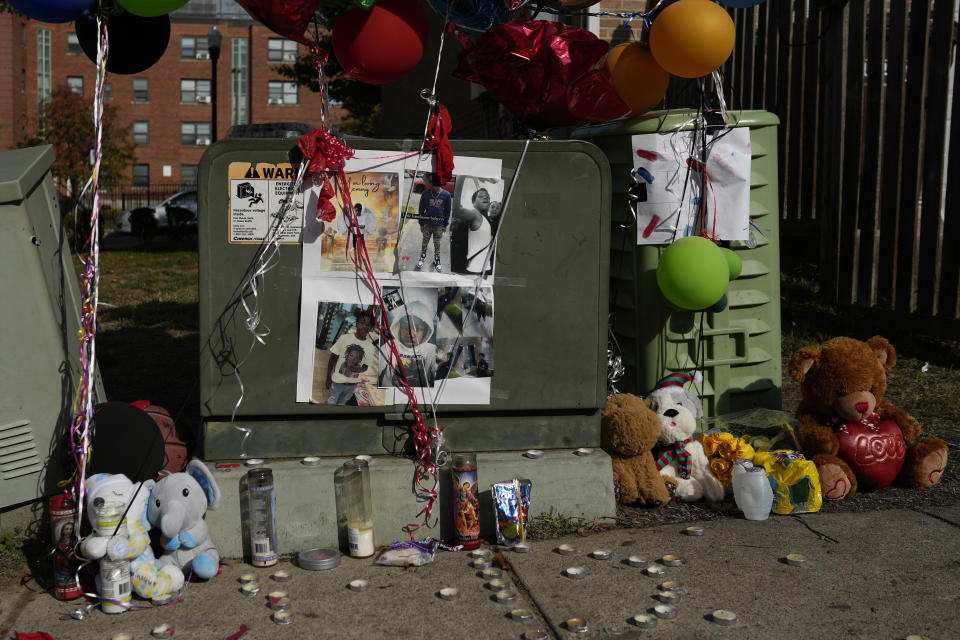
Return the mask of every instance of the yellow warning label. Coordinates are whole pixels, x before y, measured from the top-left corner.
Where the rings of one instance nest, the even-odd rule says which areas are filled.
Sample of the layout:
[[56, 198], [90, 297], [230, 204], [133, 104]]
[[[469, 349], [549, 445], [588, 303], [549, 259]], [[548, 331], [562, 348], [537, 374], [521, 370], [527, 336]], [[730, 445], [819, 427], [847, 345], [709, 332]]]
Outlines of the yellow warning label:
[[301, 243], [303, 220], [303, 193], [293, 194], [293, 188], [297, 172], [291, 163], [233, 162], [228, 166], [229, 210], [228, 242], [232, 244], [259, 244], [266, 240], [276, 239], [285, 244]]

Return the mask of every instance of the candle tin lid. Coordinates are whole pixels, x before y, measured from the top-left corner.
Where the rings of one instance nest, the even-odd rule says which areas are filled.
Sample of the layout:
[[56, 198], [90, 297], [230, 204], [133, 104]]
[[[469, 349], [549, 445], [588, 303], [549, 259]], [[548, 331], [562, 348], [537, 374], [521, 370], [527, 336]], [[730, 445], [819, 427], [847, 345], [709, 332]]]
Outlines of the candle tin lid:
[[711, 615], [711, 619], [718, 624], [727, 626], [735, 624], [737, 617], [734, 612], [726, 610], [714, 610]]
[[348, 588], [353, 591], [358, 592], [366, 591], [369, 587], [369, 581], [362, 579], [356, 579], [348, 583]]
[[293, 613], [287, 610], [283, 610], [281, 611], [276, 611], [272, 616], [273, 621], [277, 624], [283, 624], [281, 625], [291, 624], [294, 619]]
[[672, 605], [664, 604], [658, 604], [653, 609], [654, 613], [657, 617], [666, 619], [670, 618], [674, 618], [677, 616], [678, 612], [677, 608]]
[[587, 620], [579, 618], [571, 618], [566, 620], [564, 624], [569, 631], [576, 633], [586, 633], [590, 629], [589, 623]]
[[167, 624], [162, 624], [152, 629], [151, 634], [154, 638], [168, 638], [173, 636], [174, 632], [173, 627]]
[[655, 616], [647, 614], [638, 614], [632, 618], [633, 623], [637, 626], [641, 628], [650, 628], [655, 627], [657, 623], [657, 619]]
[[324, 570], [333, 568], [339, 565], [341, 561], [341, 554], [337, 549], [321, 547], [307, 550], [302, 552], [298, 555], [298, 563], [301, 568], [308, 570]]
[[460, 593], [458, 589], [451, 587], [446, 587], [439, 590], [438, 595], [441, 599], [450, 601], [459, 599]]

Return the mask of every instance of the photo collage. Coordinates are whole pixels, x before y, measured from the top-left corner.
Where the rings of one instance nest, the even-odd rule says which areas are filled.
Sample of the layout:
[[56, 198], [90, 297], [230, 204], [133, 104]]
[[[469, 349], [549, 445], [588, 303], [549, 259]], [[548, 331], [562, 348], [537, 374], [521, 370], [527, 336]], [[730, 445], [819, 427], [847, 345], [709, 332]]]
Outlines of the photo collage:
[[[406, 405], [410, 387], [423, 404], [489, 404], [495, 358], [493, 341], [494, 309], [492, 284], [496, 234], [501, 221], [504, 187], [499, 159], [456, 157], [453, 178], [442, 182], [425, 160], [417, 170], [417, 154], [400, 156], [386, 151], [358, 151], [345, 168], [352, 203], [334, 202], [338, 214], [332, 222], [316, 220], [320, 184], [307, 185], [304, 196], [303, 273], [297, 389], [297, 402], [350, 406]], [[383, 310], [377, 310], [374, 293], [355, 270], [361, 239], [380, 288]]]

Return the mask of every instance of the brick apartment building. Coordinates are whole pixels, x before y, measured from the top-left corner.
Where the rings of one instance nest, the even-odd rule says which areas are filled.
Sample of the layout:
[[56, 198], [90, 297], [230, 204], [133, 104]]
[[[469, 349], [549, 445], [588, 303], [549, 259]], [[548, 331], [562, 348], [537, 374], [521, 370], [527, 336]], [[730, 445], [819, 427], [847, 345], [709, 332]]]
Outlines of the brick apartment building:
[[[104, 101], [115, 106], [121, 123], [129, 124], [136, 157], [128, 178], [135, 184], [164, 183], [196, 183], [196, 168], [206, 147], [214, 141], [212, 67], [207, 36], [214, 25], [223, 36], [217, 66], [216, 137], [223, 138], [231, 125], [270, 122], [298, 122], [319, 125], [321, 114], [319, 96], [282, 77], [272, 69], [277, 65], [291, 62], [306, 49], [253, 21], [240, 6], [230, 0], [193, 0], [171, 15], [171, 38], [161, 60], [144, 72], [131, 75], [107, 74]], [[12, 149], [25, 132], [34, 132], [43, 101], [55, 86], [64, 85], [89, 98], [95, 90], [96, 66], [80, 49], [73, 23], [52, 24], [0, 14], [0, 150]], [[333, 113], [334, 125], [339, 114]]]

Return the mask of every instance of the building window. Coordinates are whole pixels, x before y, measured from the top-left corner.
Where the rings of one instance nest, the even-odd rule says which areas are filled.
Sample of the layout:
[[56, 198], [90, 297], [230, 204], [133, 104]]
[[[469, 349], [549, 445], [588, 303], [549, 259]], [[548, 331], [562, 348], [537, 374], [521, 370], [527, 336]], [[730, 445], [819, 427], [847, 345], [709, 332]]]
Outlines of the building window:
[[198, 79], [181, 79], [180, 84], [180, 101], [183, 103], [204, 103], [209, 104], [211, 101], [211, 81]]
[[41, 112], [45, 105], [49, 100], [51, 93], [51, 30], [42, 28], [37, 30], [37, 40], [38, 66], [37, 70], [38, 76], [38, 105]]
[[68, 88], [75, 93], [81, 96], [83, 96], [84, 89], [83, 84], [83, 76], [68, 76], [66, 79], [66, 83]]
[[269, 38], [268, 43], [267, 60], [273, 62], [295, 62], [297, 59], [298, 47], [296, 42], [292, 40], [277, 38]]
[[145, 121], [133, 121], [133, 141], [135, 145], [145, 146], [149, 144], [149, 122]]
[[195, 186], [197, 183], [197, 165], [181, 165], [181, 184], [186, 185]]
[[268, 81], [268, 104], [273, 105], [294, 105], [298, 104], [298, 86], [295, 82], [279, 81]]
[[103, 94], [104, 100], [112, 100], [113, 98], [112, 83], [108, 82], [104, 82]]
[[82, 51], [77, 34], [75, 32], [67, 33], [67, 55], [78, 55], [82, 53]]
[[211, 144], [211, 126], [209, 122], [183, 122], [181, 125], [181, 144], [184, 146], [207, 146]]
[[247, 124], [249, 120], [248, 113], [248, 40], [244, 38], [232, 38], [232, 77], [231, 82], [232, 104], [232, 110], [231, 125], [237, 125]]
[[133, 102], [149, 102], [149, 80], [146, 78], [133, 78]]
[[186, 60], [209, 60], [208, 40], [206, 36], [182, 36], [181, 41], [181, 59]]
[[150, 182], [149, 169], [149, 164], [136, 164], [133, 168], [133, 186], [149, 186]]

